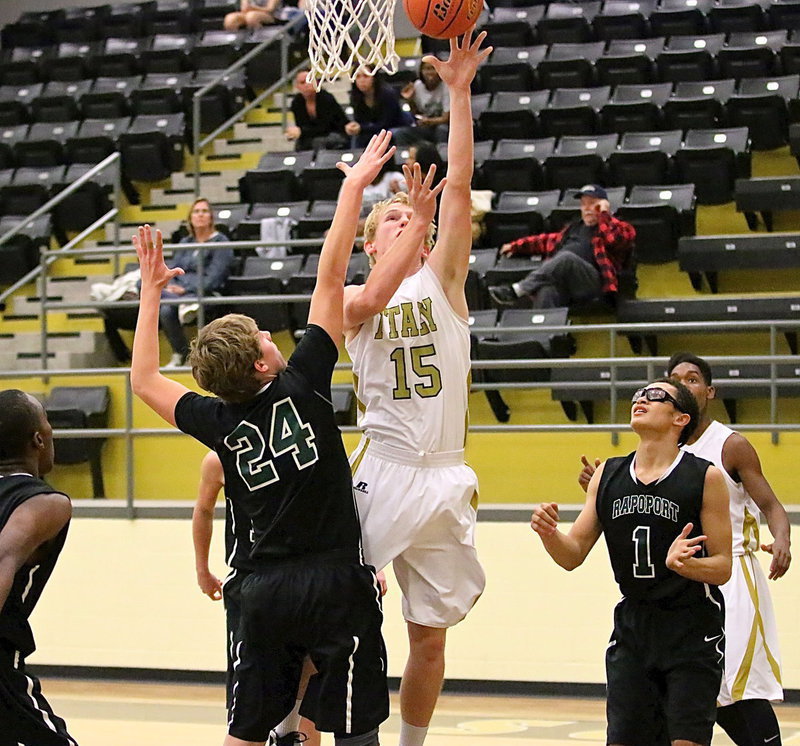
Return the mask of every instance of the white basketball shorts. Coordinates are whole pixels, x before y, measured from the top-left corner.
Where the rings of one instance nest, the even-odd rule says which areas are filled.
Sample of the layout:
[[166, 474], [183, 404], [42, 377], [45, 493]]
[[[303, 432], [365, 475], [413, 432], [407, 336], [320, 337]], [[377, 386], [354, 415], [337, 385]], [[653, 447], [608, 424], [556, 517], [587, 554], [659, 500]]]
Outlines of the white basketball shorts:
[[777, 628], [767, 580], [756, 556], [750, 553], [733, 557], [732, 578], [721, 587], [725, 602], [725, 668], [718, 700], [719, 706], [725, 706], [744, 699], [763, 699], [773, 701], [783, 701]]
[[485, 575], [477, 557], [474, 541], [477, 501], [477, 478], [473, 470], [463, 462], [463, 451], [429, 454], [400, 450], [363, 437], [350, 459], [353, 472], [353, 481], [362, 529], [365, 560], [379, 571], [391, 562], [403, 595], [402, 610], [407, 621], [430, 627], [447, 628], [461, 621], [479, 598], [485, 586]]

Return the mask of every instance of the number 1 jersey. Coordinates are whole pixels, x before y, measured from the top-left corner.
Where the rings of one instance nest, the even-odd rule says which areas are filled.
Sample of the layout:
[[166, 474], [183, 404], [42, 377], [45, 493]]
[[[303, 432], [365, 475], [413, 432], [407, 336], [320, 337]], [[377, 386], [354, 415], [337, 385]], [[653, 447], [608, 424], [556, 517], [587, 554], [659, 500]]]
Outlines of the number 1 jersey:
[[187, 393], [177, 402], [175, 414], [178, 427], [217, 452], [223, 465], [227, 496], [242, 508], [247, 518], [252, 541], [251, 558], [255, 561], [333, 552], [348, 552], [358, 561], [361, 556], [360, 531], [353, 493], [351, 472], [331, 402], [331, 375], [338, 358], [338, 348], [322, 328], [310, 325], [288, 362], [287, 369], [247, 403], [226, 403], [216, 398]]
[[603, 531], [615, 577], [624, 596], [635, 600], [654, 602], [667, 607], [687, 606], [707, 596], [711, 587], [688, 579], [667, 568], [665, 562], [670, 547], [688, 522], [694, 524], [689, 538], [703, 534], [700, 518], [703, 501], [705, 474], [711, 463], [681, 450], [669, 469], [657, 480], [649, 484], [641, 483], [636, 476], [634, 466], [635, 452], [625, 457], [610, 458], [606, 462], [597, 495], [596, 509]]
[[367, 437], [400, 449], [430, 453], [463, 449], [465, 444], [470, 366], [469, 324], [453, 310], [434, 271], [426, 263], [417, 273], [404, 279], [384, 310], [365, 322], [357, 334], [345, 344], [353, 364], [354, 383], [358, 404], [358, 424]]

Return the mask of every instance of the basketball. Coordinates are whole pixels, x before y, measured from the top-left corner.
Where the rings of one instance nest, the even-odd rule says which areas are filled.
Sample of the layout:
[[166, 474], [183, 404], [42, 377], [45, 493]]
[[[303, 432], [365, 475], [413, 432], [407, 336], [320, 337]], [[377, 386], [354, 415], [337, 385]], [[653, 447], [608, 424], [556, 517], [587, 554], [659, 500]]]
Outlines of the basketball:
[[483, 0], [403, 0], [404, 9], [411, 22], [421, 33], [434, 38], [451, 38], [464, 34], [469, 28], [475, 24], [483, 8]]

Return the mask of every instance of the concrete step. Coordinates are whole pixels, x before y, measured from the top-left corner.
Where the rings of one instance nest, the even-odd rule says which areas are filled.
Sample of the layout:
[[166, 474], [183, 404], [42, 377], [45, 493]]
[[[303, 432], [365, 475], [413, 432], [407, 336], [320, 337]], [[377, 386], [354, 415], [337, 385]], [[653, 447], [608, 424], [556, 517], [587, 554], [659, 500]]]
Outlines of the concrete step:
[[[94, 336], [90, 349], [81, 351], [56, 350], [52, 347], [48, 350], [47, 367], [51, 369], [67, 369], [109, 367], [115, 367], [117, 363], [103, 334], [95, 332], [85, 334]], [[0, 351], [0, 368], [6, 370], [29, 370], [42, 368], [42, 359], [38, 348], [30, 350], [16, 350]], [[4, 345], [2, 349], [6, 350], [8, 346]]]
[[[80, 332], [65, 332], [48, 334], [47, 346], [49, 352], [58, 353], [90, 353], [95, 351], [96, 340], [94, 332], [84, 331]], [[41, 337], [37, 334], [24, 334], [15, 334], [12, 345], [15, 354], [28, 353], [38, 353], [41, 348]]]

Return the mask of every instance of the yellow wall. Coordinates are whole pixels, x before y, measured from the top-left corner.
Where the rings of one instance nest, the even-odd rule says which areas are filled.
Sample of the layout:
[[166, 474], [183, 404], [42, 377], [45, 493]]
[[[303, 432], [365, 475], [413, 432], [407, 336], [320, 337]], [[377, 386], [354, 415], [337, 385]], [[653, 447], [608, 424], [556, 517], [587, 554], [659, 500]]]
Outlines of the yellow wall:
[[[612, 447], [610, 433], [578, 432], [554, 433], [472, 433], [468, 439], [467, 458], [480, 478], [482, 503], [524, 503], [550, 499], [578, 502], [581, 496], [575, 491], [580, 455], [604, 458], [629, 452], [636, 446], [632, 434], [622, 432], [619, 446]], [[187, 436], [177, 435], [138, 437], [134, 444], [135, 495], [137, 500], [193, 500], [196, 493], [200, 462], [205, 452], [204, 447]], [[747, 433], [762, 458], [765, 473], [782, 501], [788, 504], [800, 504], [800, 495], [795, 488], [794, 459], [800, 445], [800, 432], [782, 434], [776, 446], [768, 433]], [[551, 400], [549, 391], [528, 392], [514, 391], [505, 396], [512, 410], [512, 424], [567, 424], [559, 405]], [[128, 469], [124, 437], [109, 438], [103, 448], [103, 465], [107, 498], [124, 498]], [[48, 478], [54, 486], [67, 492], [75, 500], [92, 497], [92, 489], [88, 463], [71, 466], [57, 466]], [[86, 385], [111, 385], [110, 427], [124, 428], [125, 393], [123, 377], [99, 376], [81, 380]], [[470, 397], [471, 420], [475, 424], [496, 424], [481, 392], [475, 392]], [[165, 423], [136, 399], [134, 405], [134, 426], [140, 428], [166, 428]], [[768, 415], [765, 402], [748, 400], [738, 403], [745, 422], [767, 421]], [[42, 393], [57, 384], [75, 385], [75, 379], [52, 379], [48, 386], [32, 384], [30, 380], [5, 381], [3, 387], [19, 386], [29, 391]], [[800, 400], [781, 400], [779, 414], [780, 422], [800, 422]], [[356, 446], [358, 434], [350, 433], [343, 436], [348, 452]], [[715, 403], [713, 412], [726, 423], [727, 419], [721, 403]], [[608, 421], [608, 406], [600, 406], [597, 421]], [[627, 403], [621, 403], [618, 411], [620, 419], [627, 415]], [[186, 385], [195, 386], [189, 375], [179, 377]]]
[[[214, 603], [201, 594], [195, 583], [189, 520], [113, 520], [75, 518], [65, 550], [32, 620], [39, 650], [31, 660], [43, 664], [194, 670], [224, 670], [224, 619], [221, 603]], [[448, 644], [448, 677], [459, 679], [514, 681], [604, 682], [603, 653], [612, 625], [612, 609], [619, 597], [601, 541], [584, 566], [569, 574], [553, 564], [524, 520], [512, 523], [479, 522], [477, 536], [479, 552], [487, 574], [487, 591], [467, 619], [451, 631]], [[771, 585], [780, 629], [785, 687], [800, 689], [800, 639], [793, 633], [792, 620], [800, 603], [800, 589], [792, 570], [786, 578]], [[389, 653], [389, 675], [400, 676], [407, 651], [397, 585], [391, 576], [384, 627]], [[221, 522], [216, 522], [212, 567], [222, 573]], [[795, 545], [799, 542], [798, 527], [793, 527]]]

